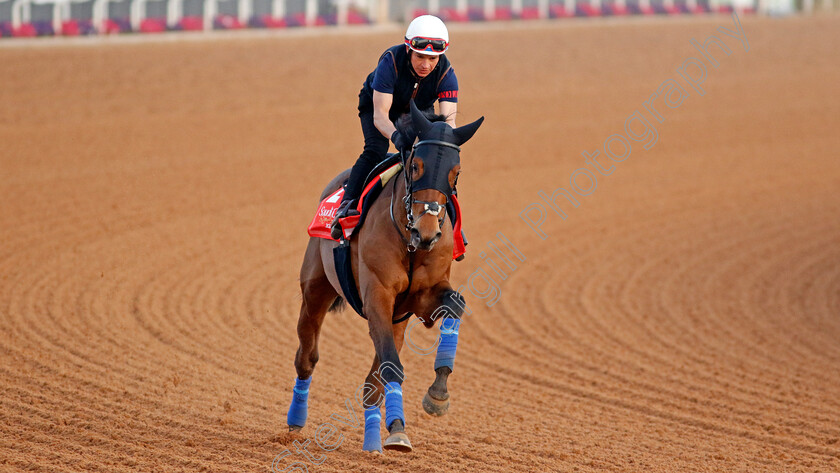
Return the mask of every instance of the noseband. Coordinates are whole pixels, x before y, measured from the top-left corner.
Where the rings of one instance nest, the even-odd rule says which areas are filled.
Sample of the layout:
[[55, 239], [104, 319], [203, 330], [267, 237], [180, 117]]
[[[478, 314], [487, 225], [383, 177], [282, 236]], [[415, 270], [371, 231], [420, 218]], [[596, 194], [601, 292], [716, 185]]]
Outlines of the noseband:
[[[437, 202], [422, 201], [414, 199], [413, 194], [412, 168], [416, 149], [421, 146], [440, 146], [452, 148], [460, 152], [460, 146], [447, 142], [439, 140], [422, 140], [413, 145], [411, 152], [404, 162], [405, 167], [403, 171], [406, 194], [403, 200], [405, 208], [407, 223], [405, 226], [405, 230], [410, 232], [414, 227], [415, 222], [427, 214], [438, 216], [443, 212], [443, 216], [439, 216], [439, 222], [445, 218], [446, 208]], [[391, 215], [391, 219], [405, 243], [409, 252], [412, 253], [417, 250], [399, 229], [394, 216], [393, 205], [395, 191], [392, 195], [392, 199], [390, 211]], [[413, 204], [423, 204], [423, 211], [416, 218], [413, 213]]]

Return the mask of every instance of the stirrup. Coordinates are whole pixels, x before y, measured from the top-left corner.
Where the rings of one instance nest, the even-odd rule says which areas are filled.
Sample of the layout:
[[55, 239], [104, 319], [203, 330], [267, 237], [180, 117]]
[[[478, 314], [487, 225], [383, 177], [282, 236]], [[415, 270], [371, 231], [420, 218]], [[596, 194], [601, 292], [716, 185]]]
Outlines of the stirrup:
[[352, 199], [350, 200], [343, 200], [338, 209], [331, 225], [331, 237], [335, 240], [342, 240], [344, 235], [340, 223], [340, 219], [353, 215], [357, 215], [360, 213], [356, 209], [356, 199]]

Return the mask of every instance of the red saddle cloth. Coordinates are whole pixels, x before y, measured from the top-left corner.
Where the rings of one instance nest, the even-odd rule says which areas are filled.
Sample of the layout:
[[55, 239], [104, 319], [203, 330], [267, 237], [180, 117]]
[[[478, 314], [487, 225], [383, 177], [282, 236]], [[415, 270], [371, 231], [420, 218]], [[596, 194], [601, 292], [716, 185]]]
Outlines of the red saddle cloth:
[[[331, 235], [331, 226], [344, 194], [343, 186], [321, 201], [313, 219], [308, 228], [308, 236], [334, 240]], [[345, 238], [349, 239], [361, 220], [364, 209], [369, 207], [371, 200], [375, 199], [389, 179], [394, 176], [401, 166], [398, 164], [385, 171], [377, 178], [370, 182], [363, 192], [357, 207], [359, 214], [340, 219]], [[454, 241], [453, 250], [453, 259], [465, 254], [465, 247], [461, 230], [461, 212], [457, 198], [453, 195], [451, 199], [456, 214], [453, 232]]]
[[[344, 192], [343, 186], [331, 194], [321, 201], [314, 217], [308, 228], [308, 236], [334, 240], [331, 236], [331, 225], [335, 217], [336, 212], [342, 200]], [[358, 221], [359, 215], [354, 216]]]

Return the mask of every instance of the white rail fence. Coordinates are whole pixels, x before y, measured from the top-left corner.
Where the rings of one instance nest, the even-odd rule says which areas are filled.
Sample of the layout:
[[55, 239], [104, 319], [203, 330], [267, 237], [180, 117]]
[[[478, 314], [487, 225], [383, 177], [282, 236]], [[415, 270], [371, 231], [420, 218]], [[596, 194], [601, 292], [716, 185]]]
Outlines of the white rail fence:
[[156, 32], [170, 30], [205, 30], [251, 27], [277, 28], [282, 27], [361, 24], [407, 21], [416, 14], [427, 13], [437, 14], [448, 21], [476, 21], [559, 18], [573, 16], [668, 15], [700, 14], [735, 9], [740, 11], [774, 15], [782, 15], [797, 12], [837, 11], [840, 0], [0, 0], [0, 37], [19, 36], [98, 34], [128, 32]]

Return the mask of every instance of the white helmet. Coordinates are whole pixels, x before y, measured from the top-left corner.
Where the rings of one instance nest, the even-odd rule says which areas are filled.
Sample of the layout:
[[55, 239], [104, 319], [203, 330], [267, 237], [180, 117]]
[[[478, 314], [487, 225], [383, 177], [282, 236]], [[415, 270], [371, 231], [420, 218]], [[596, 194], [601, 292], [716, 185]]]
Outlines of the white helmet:
[[449, 38], [448, 31], [442, 20], [435, 16], [429, 15], [423, 15], [414, 19], [408, 27], [405, 36], [405, 44], [412, 50], [419, 53], [430, 55], [439, 55], [444, 53], [448, 49], [449, 43]]

